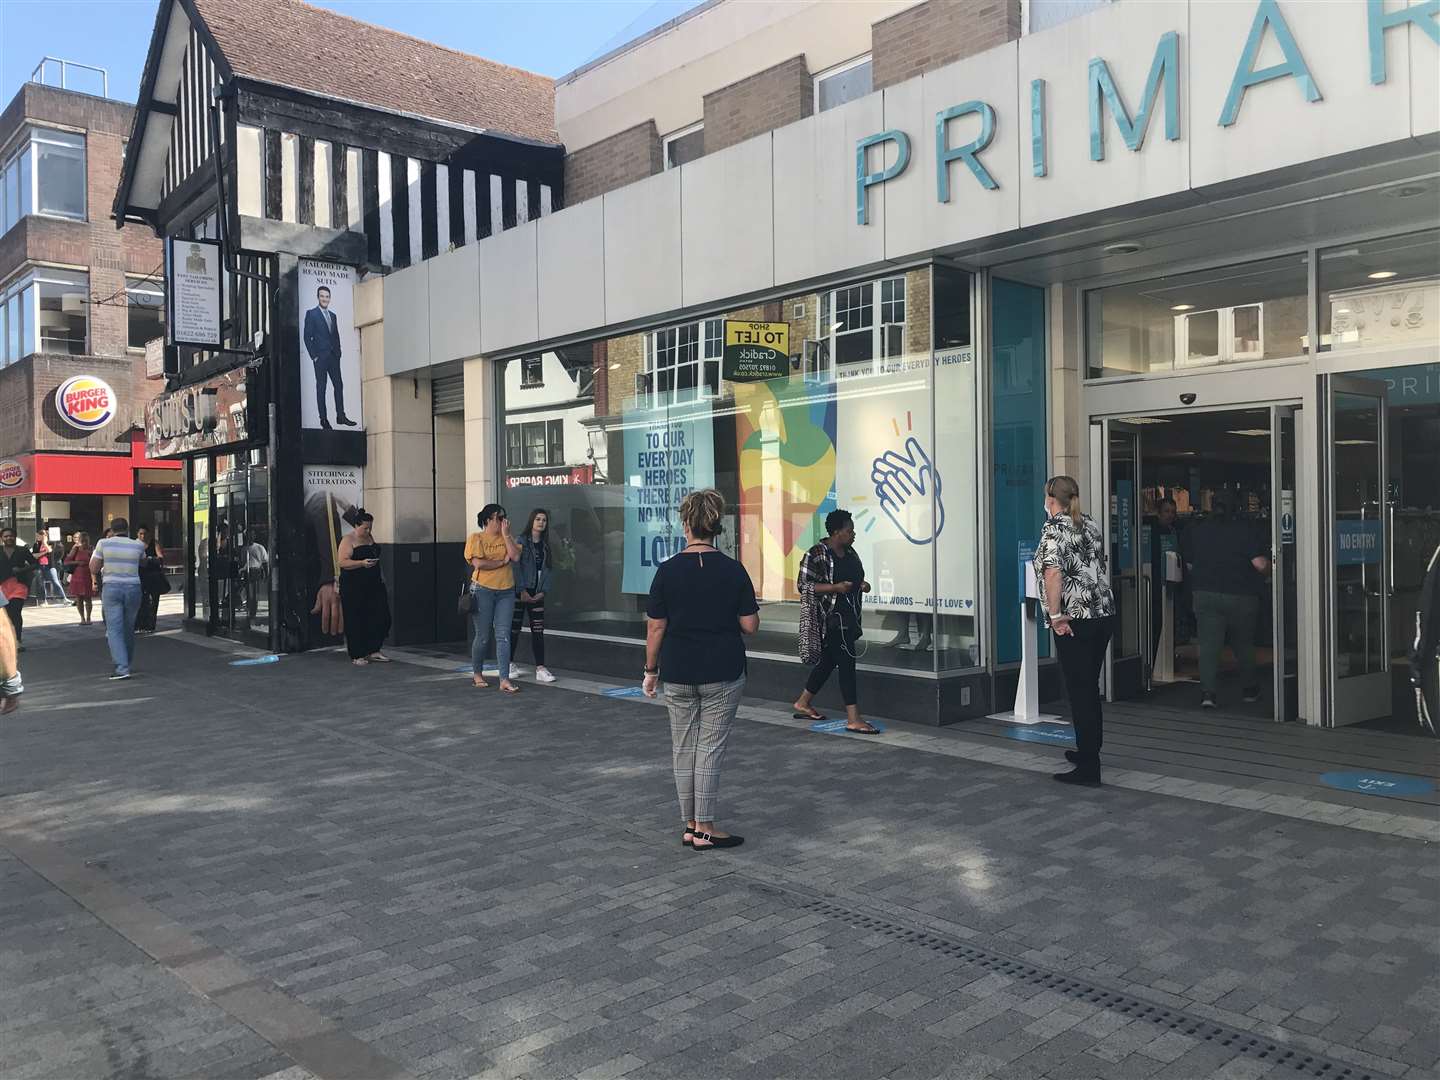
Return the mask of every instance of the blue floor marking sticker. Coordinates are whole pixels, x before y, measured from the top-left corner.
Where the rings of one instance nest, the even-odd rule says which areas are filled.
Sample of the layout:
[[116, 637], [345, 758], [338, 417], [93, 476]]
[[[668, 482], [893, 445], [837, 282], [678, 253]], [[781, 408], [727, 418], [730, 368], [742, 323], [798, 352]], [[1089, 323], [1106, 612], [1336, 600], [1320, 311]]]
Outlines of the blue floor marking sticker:
[[[457, 673], [468, 675], [473, 675], [473, 669], [470, 664], [466, 664], [455, 669]], [[482, 674], [493, 677], [498, 675], [498, 670], [493, 664], [483, 669]]]
[[604, 696], [612, 698], [635, 698], [644, 696], [644, 692], [642, 686], [631, 686], [627, 687], [606, 689], [602, 692]]
[[1069, 727], [1044, 724], [1038, 724], [1033, 726], [1013, 727], [1006, 726], [1003, 733], [1010, 738], [1018, 740], [1061, 745], [1071, 747], [1075, 746], [1073, 730]]
[[[822, 733], [840, 733], [845, 731], [847, 721], [843, 719], [814, 722], [810, 727], [811, 731]], [[870, 721], [871, 726], [881, 733], [885, 730], [882, 724], [875, 721]]]
[[280, 657], [275, 654], [268, 654], [263, 656], [239, 659], [230, 662], [230, 666], [255, 666], [275, 663], [279, 661]]
[[1319, 779], [1327, 785], [1337, 789], [1382, 796], [1398, 796], [1428, 794], [1435, 790], [1434, 782], [1421, 777], [1377, 772], [1355, 772], [1341, 771], [1322, 774]]

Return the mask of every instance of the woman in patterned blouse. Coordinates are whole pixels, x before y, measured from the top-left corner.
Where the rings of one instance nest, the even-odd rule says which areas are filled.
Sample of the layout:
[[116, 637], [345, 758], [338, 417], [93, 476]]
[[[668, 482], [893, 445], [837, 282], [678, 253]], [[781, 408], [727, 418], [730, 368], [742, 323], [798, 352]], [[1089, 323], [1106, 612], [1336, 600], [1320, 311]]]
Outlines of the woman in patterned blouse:
[[1065, 681], [1075, 733], [1076, 749], [1065, 754], [1076, 768], [1054, 776], [1063, 783], [1094, 785], [1100, 784], [1100, 751], [1103, 740], [1102, 710], [1098, 679], [1113, 628], [1115, 608], [1104, 555], [1104, 539], [1100, 528], [1088, 515], [1082, 514], [1077, 481], [1068, 476], [1054, 476], [1045, 483], [1045, 520], [1033, 562], [1046, 617], [1055, 637], [1056, 650]]

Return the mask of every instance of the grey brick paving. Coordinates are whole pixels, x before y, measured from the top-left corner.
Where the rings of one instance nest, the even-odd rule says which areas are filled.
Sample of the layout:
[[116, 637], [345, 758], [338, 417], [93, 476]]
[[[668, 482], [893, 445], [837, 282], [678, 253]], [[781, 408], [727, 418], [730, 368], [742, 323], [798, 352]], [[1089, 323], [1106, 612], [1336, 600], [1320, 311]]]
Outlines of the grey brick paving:
[[[225, 653], [162, 637], [142, 642], [141, 676], [117, 688], [73, 673], [104, 670], [100, 644], [47, 651], [42, 630], [28, 638], [26, 708], [5, 723], [0, 827], [61, 848], [417, 1076], [770, 1077], [1260, 1077], [1275, 1065], [875, 929], [802, 909], [804, 896], [981, 948], [1388, 1076], [1436, 1076], [1440, 875], [1433, 849], [1421, 842], [1134, 790], [1067, 792], [1028, 772], [747, 723], [737, 729], [726, 767], [724, 818], [752, 838], [740, 851], [693, 856], [677, 844], [663, 713], [647, 704], [534, 687], [512, 702], [405, 664], [354, 670], [333, 653], [288, 658], [271, 667], [229, 668]], [[16, 860], [0, 857], [0, 1075], [113, 1075], [142, 1061], [145, 1076], [302, 1076], [292, 1060], [168, 974]], [[95, 709], [53, 709], [86, 698]]]

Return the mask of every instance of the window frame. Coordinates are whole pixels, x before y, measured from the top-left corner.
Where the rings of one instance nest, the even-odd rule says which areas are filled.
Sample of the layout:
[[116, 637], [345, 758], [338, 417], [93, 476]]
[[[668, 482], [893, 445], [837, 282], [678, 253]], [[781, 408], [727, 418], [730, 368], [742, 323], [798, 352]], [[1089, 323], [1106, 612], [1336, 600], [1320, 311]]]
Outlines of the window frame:
[[[832, 376], [838, 365], [838, 348], [841, 338], [862, 335], [868, 331], [871, 336], [871, 355], [868, 361], [847, 361], [847, 367], [868, 363], [878, 365], [906, 354], [904, 336], [908, 311], [908, 293], [905, 273], [901, 272], [835, 287], [820, 293], [818, 337], [826, 346], [824, 359], [806, 363], [807, 378], [821, 380]], [[848, 305], [843, 309], [847, 312], [865, 311], [869, 321], [852, 329], [841, 329], [842, 321], [839, 317], [841, 294], [866, 290], [871, 292], [868, 304]], [[891, 349], [889, 339], [897, 327], [901, 336], [898, 352]], [[898, 313], [899, 320], [887, 319], [887, 308], [892, 316]]]
[[[823, 111], [821, 107], [821, 83], [829, 79], [847, 72], [866, 64], [872, 64], [872, 87], [868, 93], [874, 93], [873, 76], [873, 51], [870, 51], [815, 73], [812, 77], [812, 113], [817, 114]], [[838, 108], [858, 98], [850, 98], [829, 107]]]
[[[133, 308], [157, 307], [160, 314], [161, 336], [164, 335], [165, 302], [163, 282], [156, 282], [152, 277], [126, 274], [125, 287], [127, 315], [127, 353], [144, 353], [144, 344], [138, 345], [128, 344], [130, 335], [130, 313]], [[132, 297], [138, 292], [157, 297], [160, 302], [156, 305], [134, 304]]]
[[670, 146], [676, 141], [704, 130], [704, 119], [676, 130], [662, 137], [662, 171], [668, 171], [672, 169], [681, 167], [684, 163], [672, 164], [670, 157]]
[[[86, 133], [52, 125], [30, 123], [21, 127], [0, 158], [0, 236], [5, 234], [27, 216], [37, 216], [60, 220], [87, 222], [89, 207], [88, 176], [88, 137]], [[56, 210], [42, 210], [39, 205], [40, 195], [38, 179], [39, 159], [37, 145], [48, 143], [75, 149], [74, 139], [78, 139], [82, 172], [80, 193], [82, 208], [78, 215]], [[16, 215], [10, 218], [8, 179], [13, 176], [15, 181]]]
[[[714, 400], [721, 396], [721, 371], [724, 343], [724, 319], [711, 317], [672, 325], [644, 332], [644, 375], [647, 401], [643, 407], [653, 407], [659, 404], [681, 404], [702, 400]], [[694, 350], [692, 356], [682, 359], [682, 351]], [[661, 364], [661, 357], [669, 357], [668, 363]]]

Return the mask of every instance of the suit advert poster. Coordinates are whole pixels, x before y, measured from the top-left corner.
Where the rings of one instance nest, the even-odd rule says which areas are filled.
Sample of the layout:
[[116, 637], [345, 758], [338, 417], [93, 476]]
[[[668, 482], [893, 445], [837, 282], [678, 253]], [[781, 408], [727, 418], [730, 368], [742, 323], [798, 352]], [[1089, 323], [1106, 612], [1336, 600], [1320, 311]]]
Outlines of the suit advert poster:
[[299, 260], [300, 373], [302, 398], [302, 426], [308, 429], [363, 430], [362, 383], [358, 334], [355, 328], [353, 298], [356, 273], [352, 267], [314, 260]]

